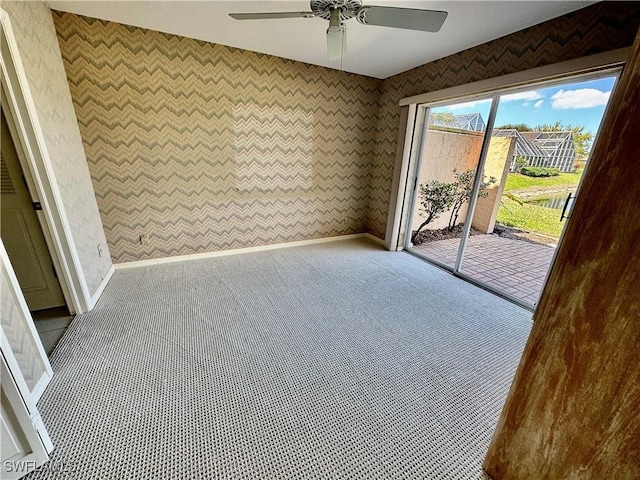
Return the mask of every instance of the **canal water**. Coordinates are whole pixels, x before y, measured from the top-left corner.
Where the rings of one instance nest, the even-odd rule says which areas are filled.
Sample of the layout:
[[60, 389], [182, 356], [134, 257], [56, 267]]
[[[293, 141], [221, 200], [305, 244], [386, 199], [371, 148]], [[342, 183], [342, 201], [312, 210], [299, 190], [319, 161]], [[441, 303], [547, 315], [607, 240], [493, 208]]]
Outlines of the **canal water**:
[[[548, 208], [562, 210], [569, 194], [569, 192], [564, 192], [564, 193], [547, 196], [528, 199], [527, 198], [526, 203], [534, 204], [540, 206]], [[572, 192], [573, 195], [576, 192]]]

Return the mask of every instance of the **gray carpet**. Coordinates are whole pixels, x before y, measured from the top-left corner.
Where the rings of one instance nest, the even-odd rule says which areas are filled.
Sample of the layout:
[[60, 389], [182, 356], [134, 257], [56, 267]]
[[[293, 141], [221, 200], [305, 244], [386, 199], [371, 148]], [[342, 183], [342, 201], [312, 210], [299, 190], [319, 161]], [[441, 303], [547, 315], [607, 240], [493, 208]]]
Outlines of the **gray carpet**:
[[55, 446], [51, 464], [29, 478], [168, 479], [481, 479], [481, 464], [531, 326], [531, 313], [404, 253], [390, 253], [365, 240], [340, 242], [116, 271], [95, 310], [76, 317], [51, 357], [55, 377], [38, 404]]

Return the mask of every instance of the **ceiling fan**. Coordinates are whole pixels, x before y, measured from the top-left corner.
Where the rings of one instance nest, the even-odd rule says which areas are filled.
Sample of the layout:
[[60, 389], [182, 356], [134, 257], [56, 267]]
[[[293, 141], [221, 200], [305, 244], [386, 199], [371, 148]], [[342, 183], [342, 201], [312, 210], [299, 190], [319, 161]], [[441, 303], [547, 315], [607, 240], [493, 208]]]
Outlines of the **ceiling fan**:
[[329, 60], [341, 60], [346, 53], [346, 28], [343, 22], [355, 17], [360, 24], [367, 25], [373, 25], [431, 32], [438, 32], [447, 17], [447, 12], [443, 11], [379, 6], [363, 6], [361, 0], [310, 0], [311, 12], [238, 13], [229, 13], [231, 17], [237, 20], [256, 20], [319, 17], [329, 21], [329, 27], [327, 31], [327, 50]]

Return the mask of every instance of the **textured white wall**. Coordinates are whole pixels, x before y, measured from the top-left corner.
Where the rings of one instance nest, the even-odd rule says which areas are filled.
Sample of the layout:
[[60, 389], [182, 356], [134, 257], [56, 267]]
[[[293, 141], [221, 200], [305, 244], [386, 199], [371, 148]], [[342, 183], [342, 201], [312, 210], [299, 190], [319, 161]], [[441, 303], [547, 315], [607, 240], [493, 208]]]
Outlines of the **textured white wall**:
[[485, 165], [483, 181], [489, 181], [490, 177], [494, 177], [497, 181], [486, 189], [487, 196], [483, 198], [479, 198], [476, 205], [472, 222], [472, 227], [484, 233], [492, 233], [495, 225], [495, 221], [509, 170], [509, 161], [513, 156], [513, 151], [515, 147], [515, 138], [495, 137], [491, 137]]
[[[483, 138], [481, 134], [475, 133], [463, 134], [429, 130], [424, 147], [424, 157], [420, 175], [419, 184], [425, 183], [431, 180], [438, 180], [444, 182], [453, 182], [455, 178], [453, 172], [454, 167], [460, 172], [476, 168], [482, 146]], [[427, 230], [435, 230], [444, 228], [448, 226], [451, 210], [448, 210], [426, 227]], [[414, 212], [413, 217], [412, 229], [416, 230], [425, 219], [424, 215], [419, 212], [421, 208], [417, 202], [417, 207]], [[457, 224], [464, 222], [467, 212], [466, 204], [460, 209]]]
[[[1, 7], [9, 14], [40, 124], [43, 128], [47, 148], [61, 195], [64, 209], [69, 220], [74, 243], [77, 249], [89, 292], [93, 295], [112, 265], [82, 142], [51, 13], [48, 7], [42, 2], [25, 2], [4, 0]], [[103, 249], [102, 257], [98, 253], [98, 243]]]

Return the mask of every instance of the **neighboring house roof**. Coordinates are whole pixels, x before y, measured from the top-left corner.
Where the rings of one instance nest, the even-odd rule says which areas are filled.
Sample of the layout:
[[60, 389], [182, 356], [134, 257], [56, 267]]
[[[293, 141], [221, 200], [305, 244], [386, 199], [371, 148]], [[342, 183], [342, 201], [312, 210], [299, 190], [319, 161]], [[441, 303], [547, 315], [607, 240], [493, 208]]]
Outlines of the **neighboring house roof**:
[[540, 146], [541, 149], [551, 155], [560, 149], [566, 142], [574, 140], [573, 139], [571, 131], [563, 131], [559, 132], [530, 132], [538, 134], [535, 140], [536, 144]]
[[512, 163], [512, 168], [517, 157], [524, 157], [528, 159], [531, 166], [551, 166], [559, 168], [563, 171], [570, 171], [576, 156], [572, 132], [571, 131], [549, 132], [520, 132], [514, 129], [497, 129], [493, 131], [493, 136], [500, 137], [511, 137], [516, 138], [516, 143]]
[[549, 156], [536, 144], [535, 139], [539, 132], [520, 132], [514, 129], [505, 129], [503, 130], [497, 129], [493, 131], [493, 136], [500, 137], [505, 137], [516, 138], [516, 144], [514, 154], [514, 156], [539, 157], [544, 158]]
[[448, 127], [460, 130], [475, 131], [483, 131], [486, 129], [486, 125], [480, 113], [475, 113], [456, 115], [451, 115], [441, 116], [436, 114], [431, 117], [429, 121], [430, 125], [434, 125]]
[[541, 132], [530, 131], [527, 131], [519, 133], [526, 139], [532, 142], [536, 140], [536, 139], [540, 133]]

